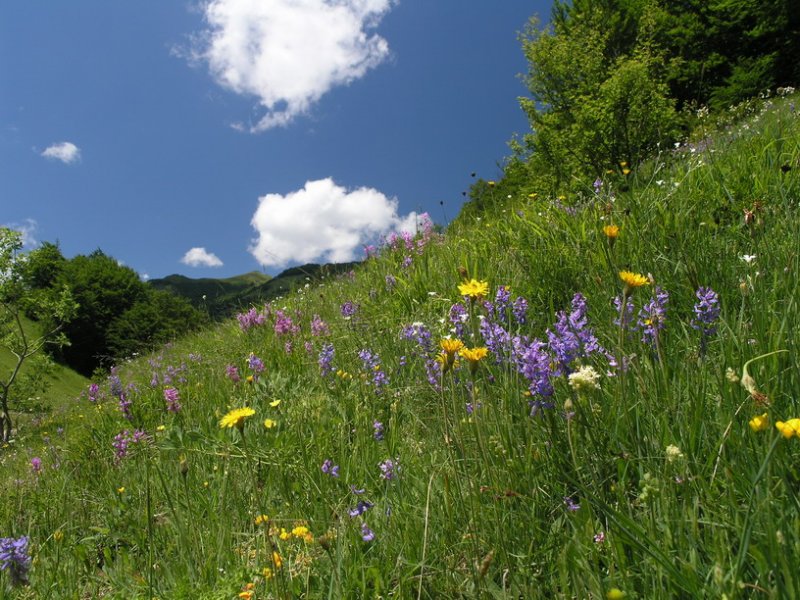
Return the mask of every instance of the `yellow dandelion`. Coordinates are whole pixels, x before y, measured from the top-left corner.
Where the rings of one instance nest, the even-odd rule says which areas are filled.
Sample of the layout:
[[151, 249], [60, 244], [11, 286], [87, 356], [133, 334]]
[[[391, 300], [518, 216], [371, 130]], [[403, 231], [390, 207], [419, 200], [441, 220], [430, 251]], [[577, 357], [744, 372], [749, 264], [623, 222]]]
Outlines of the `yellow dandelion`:
[[456, 339], [442, 339], [440, 342], [440, 346], [444, 352], [449, 355], [454, 355], [461, 350], [464, 346], [463, 341]]
[[768, 413], [765, 412], [761, 415], [755, 417], [748, 422], [749, 426], [753, 432], [757, 432], [765, 430], [769, 427], [769, 422]]
[[629, 175], [631, 172], [631, 170], [627, 168], [623, 168], [622, 171], [623, 175]]
[[620, 229], [619, 226], [611, 224], [613, 225], [607, 225], [603, 227], [603, 231], [609, 240], [614, 240], [618, 237]]
[[274, 408], [281, 404], [282, 401], [279, 399], [277, 399], [269, 403], [269, 406]]
[[263, 424], [266, 429], [270, 429], [276, 426], [277, 422], [271, 419], [267, 418], [265, 420]]
[[236, 427], [241, 430], [243, 428], [245, 419], [255, 414], [255, 412], [252, 408], [246, 407], [231, 410], [219, 421], [220, 428], [229, 428]]
[[620, 279], [624, 282], [626, 290], [629, 291], [634, 288], [637, 288], [649, 284], [649, 280], [646, 276], [628, 271], [620, 271], [619, 274]]
[[479, 299], [487, 295], [489, 289], [488, 282], [484, 281], [479, 281], [473, 278], [472, 280], [466, 281], [458, 286], [459, 291], [462, 295], [470, 297], [471, 300]]
[[487, 356], [489, 350], [485, 347], [468, 348], [464, 347], [459, 352], [460, 356], [469, 362], [470, 371], [474, 373], [478, 366], [480, 361]]

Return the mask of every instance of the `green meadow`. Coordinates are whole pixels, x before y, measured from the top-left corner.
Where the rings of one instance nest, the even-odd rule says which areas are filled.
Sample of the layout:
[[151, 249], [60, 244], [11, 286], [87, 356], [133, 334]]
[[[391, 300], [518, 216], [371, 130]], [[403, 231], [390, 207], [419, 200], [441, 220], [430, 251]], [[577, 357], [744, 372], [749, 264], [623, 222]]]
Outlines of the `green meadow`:
[[793, 96], [752, 102], [743, 116], [700, 125], [691, 142], [663, 149], [636, 169], [613, 163], [601, 179], [574, 182], [576, 191], [558, 196], [522, 186], [509, 193], [486, 181], [482, 207], [473, 200], [443, 234], [421, 221], [418, 235], [392, 238], [352, 272], [323, 279], [131, 361], [94, 380], [68, 380], [19, 414], [17, 437], [0, 452], [0, 537], [28, 537], [27, 585], [14, 580], [11, 567], [0, 572], [0, 598], [792, 598], [800, 595], [800, 420], [800, 365], [798, 361], [800, 245], [800, 123]]

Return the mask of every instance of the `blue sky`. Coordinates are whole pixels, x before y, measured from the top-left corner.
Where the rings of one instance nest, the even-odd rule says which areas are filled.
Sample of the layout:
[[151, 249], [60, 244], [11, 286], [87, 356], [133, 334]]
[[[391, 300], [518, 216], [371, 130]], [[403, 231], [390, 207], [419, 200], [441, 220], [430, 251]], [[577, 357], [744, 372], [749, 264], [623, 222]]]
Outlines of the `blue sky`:
[[427, 210], [439, 224], [457, 215], [473, 172], [486, 179], [497, 178], [512, 135], [529, 127], [516, 99], [527, 92], [519, 76], [527, 68], [517, 36], [530, 16], [549, 17], [550, 0], [247, 0], [110, 2], [105, 0], [58, 2], [7, 0], [0, 15], [0, 224], [25, 230], [29, 244], [56, 240], [67, 257], [100, 249], [149, 278], [181, 273], [191, 277], [226, 277], [257, 269], [274, 274], [293, 264], [360, 259], [364, 242], [413, 225], [416, 215]]

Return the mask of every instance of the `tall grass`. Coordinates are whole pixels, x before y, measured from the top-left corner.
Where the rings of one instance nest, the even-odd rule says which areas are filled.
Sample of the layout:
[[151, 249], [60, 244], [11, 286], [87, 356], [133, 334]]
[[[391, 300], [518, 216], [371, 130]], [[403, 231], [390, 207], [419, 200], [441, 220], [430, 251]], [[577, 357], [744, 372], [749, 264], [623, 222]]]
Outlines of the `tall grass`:
[[[627, 175], [615, 164], [599, 189], [571, 198], [511, 197], [494, 213], [460, 218], [443, 237], [425, 236], [426, 244], [395, 242], [349, 276], [329, 280], [272, 303], [264, 322], [243, 331], [235, 320], [183, 340], [150, 357], [120, 366], [117, 374], [132, 414], [127, 420], [118, 408], [119, 390], [102, 380], [94, 403], [84, 393], [74, 420], [53, 435], [38, 475], [28, 465], [37, 443], [4, 450], [0, 535], [31, 538], [30, 587], [15, 587], [0, 573], [6, 597], [73, 598], [397, 597], [600, 598], [622, 593], [631, 598], [800, 596], [800, 439], [785, 439], [773, 425], [800, 416], [797, 334], [800, 219], [800, 122], [789, 100], [775, 102], [697, 144], [664, 151], [641, 170]], [[588, 353], [586, 346], [550, 380], [552, 395], [537, 396], [509, 353], [490, 353], [471, 370], [468, 359], [434, 362], [442, 338], [458, 338], [469, 348], [485, 346], [480, 322], [488, 320], [529, 342], [555, 333], [560, 311], [573, 312], [576, 292], [586, 299], [588, 323], [570, 328], [590, 327], [603, 351]], [[657, 286], [670, 294], [657, 347], [644, 342], [635, 320]], [[628, 291], [634, 320], [622, 328], [613, 298], [623, 296], [622, 270], [649, 275], [653, 283]], [[721, 313], [705, 338], [693, 309], [701, 286], [719, 295]], [[529, 303], [525, 322], [488, 311], [502, 285]], [[486, 299], [464, 299], [457, 288], [465, 275], [490, 284]], [[237, 426], [220, 428], [221, 417], [241, 406], [256, 411]], [[595, 369], [599, 387], [568, 382], [581, 366]], [[182, 409], [168, 412], [163, 388], [177, 388]], [[327, 376], [320, 373], [320, 353], [328, 344], [335, 350]], [[114, 437], [132, 439], [136, 429], [145, 437], [117, 452]], [[747, 424], [766, 412], [769, 427], [756, 432]], [[451, 306], [464, 305], [465, 319], [451, 321]], [[738, 382], [750, 360], [750, 392]], [[314, 314], [327, 324], [327, 331], [311, 332]], [[602, 229], [611, 223], [621, 227], [613, 242]], [[558, 362], [552, 346], [544, 369]], [[342, 316], [344, 303], [353, 302], [355, 313]]]

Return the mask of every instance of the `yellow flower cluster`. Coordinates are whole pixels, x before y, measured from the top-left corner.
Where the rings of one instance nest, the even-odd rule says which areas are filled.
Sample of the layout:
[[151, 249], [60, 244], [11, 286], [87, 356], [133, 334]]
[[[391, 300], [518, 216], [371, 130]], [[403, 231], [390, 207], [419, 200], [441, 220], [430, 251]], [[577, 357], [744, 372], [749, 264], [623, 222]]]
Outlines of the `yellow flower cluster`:
[[752, 431], [757, 432], [762, 431], [767, 429], [769, 425], [769, 420], [768, 413], [765, 412], [761, 415], [756, 416], [748, 422], [748, 424]]
[[785, 422], [780, 421], [776, 422], [775, 426], [782, 435], [787, 439], [789, 439], [794, 436], [800, 437], [800, 418], [793, 418]]

